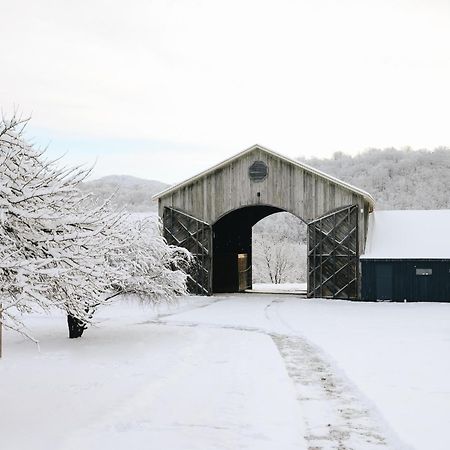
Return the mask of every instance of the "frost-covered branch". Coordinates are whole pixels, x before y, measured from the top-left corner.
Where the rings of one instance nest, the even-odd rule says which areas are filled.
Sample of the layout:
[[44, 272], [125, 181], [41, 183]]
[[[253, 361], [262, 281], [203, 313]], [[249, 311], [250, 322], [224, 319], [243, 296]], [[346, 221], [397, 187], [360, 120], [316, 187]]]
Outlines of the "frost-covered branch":
[[23, 136], [23, 121], [14, 117], [10, 121], [3, 120], [0, 125], [0, 301], [3, 305], [3, 321], [6, 327], [19, 331], [23, 330], [21, 315], [37, 310], [46, 311], [53, 308], [62, 309], [69, 315], [69, 323], [75, 324], [79, 335], [92, 320], [93, 314], [98, 307], [109, 302], [120, 293], [134, 293], [153, 302], [167, 301], [186, 292], [186, 276], [180, 266], [189, 261], [189, 255], [181, 249], [168, 246], [161, 236], [158, 222], [148, 221], [133, 223], [124, 211], [112, 211], [109, 200], [97, 205], [89, 194], [82, 193], [78, 188], [90, 171], [82, 168], [58, 168], [54, 161], [47, 161], [43, 152], [28, 144]]

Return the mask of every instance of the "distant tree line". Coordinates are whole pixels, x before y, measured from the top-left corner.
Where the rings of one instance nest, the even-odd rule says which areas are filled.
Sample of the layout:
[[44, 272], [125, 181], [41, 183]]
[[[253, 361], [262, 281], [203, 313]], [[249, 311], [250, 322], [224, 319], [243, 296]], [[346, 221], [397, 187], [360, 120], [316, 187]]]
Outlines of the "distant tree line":
[[439, 147], [433, 151], [389, 148], [383, 149], [370, 149], [352, 157], [342, 152], [337, 152], [330, 158], [298, 159], [302, 162], [369, 192], [375, 199], [377, 209], [445, 209], [450, 208], [450, 149], [446, 147]]

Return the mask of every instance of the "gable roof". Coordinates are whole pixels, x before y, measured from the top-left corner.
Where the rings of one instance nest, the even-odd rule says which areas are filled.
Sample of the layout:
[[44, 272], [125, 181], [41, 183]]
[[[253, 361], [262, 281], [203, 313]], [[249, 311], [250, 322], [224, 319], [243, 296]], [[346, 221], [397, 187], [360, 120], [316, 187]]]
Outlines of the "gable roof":
[[450, 241], [448, 234], [450, 227], [450, 210], [393, 210], [389, 211], [377, 211], [370, 214], [367, 242], [364, 255], [361, 255], [361, 259], [450, 259]]
[[260, 150], [270, 155], [309, 172], [320, 176], [351, 191], [364, 197], [373, 208], [375, 202], [373, 198], [369, 193], [350, 184], [340, 180], [308, 165], [285, 156], [260, 145], [256, 144], [215, 165], [208, 169], [203, 171], [192, 177], [170, 187], [154, 195], [151, 199], [155, 200], [170, 194], [177, 190], [186, 186], [222, 168], [243, 156], [255, 150]]

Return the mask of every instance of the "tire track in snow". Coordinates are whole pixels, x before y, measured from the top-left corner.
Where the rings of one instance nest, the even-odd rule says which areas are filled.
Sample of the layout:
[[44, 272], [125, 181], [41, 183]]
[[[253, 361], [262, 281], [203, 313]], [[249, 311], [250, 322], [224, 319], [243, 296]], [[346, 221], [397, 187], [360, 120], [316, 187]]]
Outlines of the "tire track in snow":
[[192, 321], [163, 320], [172, 313], [146, 323], [174, 326], [228, 329], [240, 331], [261, 333], [271, 337], [278, 349], [296, 389], [297, 399], [301, 405], [304, 416], [306, 434], [305, 438], [308, 443], [308, 450], [380, 450], [394, 447], [383, 431], [383, 427], [363, 400], [355, 387], [337, 374], [335, 369], [322, 356], [320, 350], [297, 333], [283, 320], [278, 311], [278, 306], [284, 302], [280, 299], [274, 299], [264, 307], [264, 315], [270, 324], [270, 330], [262, 328]]
[[350, 450], [390, 448], [381, 430], [371, 416], [369, 409], [365, 407], [345, 381], [335, 374], [331, 366], [323, 359], [315, 348], [301, 337], [291, 336], [271, 335], [283, 358], [289, 375], [293, 381], [297, 391], [297, 398], [304, 412], [305, 426], [307, 433], [305, 437], [309, 445], [309, 450]]
[[359, 391], [344, 378], [339, 376], [334, 368], [326, 360], [321, 351], [306, 339], [298, 335], [280, 315], [278, 308], [284, 301], [276, 299], [266, 306], [264, 313], [266, 317], [276, 328], [285, 332], [271, 335], [281, 354], [285, 363], [288, 373], [293, 381], [297, 391], [297, 398], [301, 405], [304, 412], [305, 427], [307, 432], [305, 438], [309, 444], [309, 450], [373, 450], [387, 448], [393, 448], [394, 444], [385, 436], [384, 427], [361, 398]]

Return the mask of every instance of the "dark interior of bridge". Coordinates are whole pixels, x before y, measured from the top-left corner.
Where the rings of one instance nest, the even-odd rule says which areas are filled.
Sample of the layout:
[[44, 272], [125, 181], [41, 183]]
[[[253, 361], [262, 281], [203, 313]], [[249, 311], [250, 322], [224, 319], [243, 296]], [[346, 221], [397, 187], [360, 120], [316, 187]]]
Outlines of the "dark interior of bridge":
[[227, 214], [217, 221], [212, 227], [213, 235], [213, 293], [239, 292], [251, 287], [252, 274], [251, 272], [252, 262], [251, 258], [252, 252], [252, 227], [263, 218], [269, 215], [284, 211], [273, 206], [259, 205], [240, 208]]

